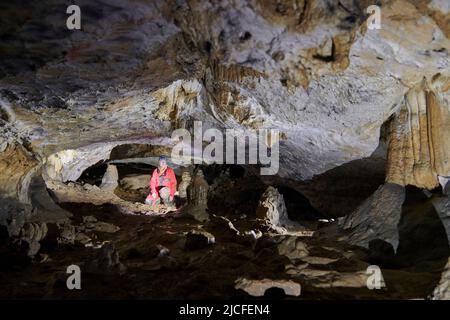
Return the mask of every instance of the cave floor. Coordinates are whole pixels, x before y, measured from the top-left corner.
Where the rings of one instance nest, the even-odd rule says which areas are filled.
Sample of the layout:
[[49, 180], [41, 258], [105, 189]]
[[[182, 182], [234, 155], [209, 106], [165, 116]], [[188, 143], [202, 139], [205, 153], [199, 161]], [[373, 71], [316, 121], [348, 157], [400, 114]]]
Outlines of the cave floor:
[[[123, 274], [109, 274], [82, 272], [82, 290], [68, 290], [66, 286], [66, 268], [72, 264], [80, 265], [82, 271], [85, 263], [95, 258], [100, 250], [80, 245], [70, 245], [51, 247], [43, 246], [40, 253], [49, 256], [47, 260], [40, 262], [17, 261], [2, 268], [0, 275], [0, 298], [17, 299], [183, 299], [231, 298], [248, 299], [278, 298], [295, 299], [422, 299], [427, 297], [439, 280], [443, 262], [439, 259], [427, 261], [419, 267], [401, 266], [381, 267], [387, 288], [379, 290], [369, 290], [366, 286], [366, 269], [370, 264], [367, 253], [363, 248], [353, 247], [329, 237], [323, 237], [319, 231], [312, 237], [294, 237], [286, 235], [264, 235], [257, 240], [238, 236], [219, 219], [213, 219], [203, 224], [191, 218], [175, 213], [159, 216], [124, 215], [112, 205], [101, 205], [65, 203], [61, 206], [73, 213], [72, 223], [76, 225], [87, 215], [94, 216], [99, 220], [119, 226], [120, 230], [114, 233], [94, 232], [90, 235], [97, 243], [105, 241], [113, 242], [119, 253], [121, 263], [127, 267]], [[283, 297], [279, 291], [267, 291], [265, 297], [253, 298], [243, 291], [234, 289], [235, 280], [240, 277], [251, 279], [283, 279], [296, 281], [302, 285], [302, 291], [299, 297]], [[201, 227], [215, 236], [215, 243], [195, 250], [185, 248], [186, 232]], [[229, 217], [238, 230], [248, 230], [255, 226], [255, 220]], [[300, 257], [283, 255], [279, 251], [288, 252], [293, 243], [301, 243], [308, 253]], [[159, 256], [158, 244], [170, 250], [170, 254]], [[7, 259], [13, 260], [15, 256], [10, 254]]]

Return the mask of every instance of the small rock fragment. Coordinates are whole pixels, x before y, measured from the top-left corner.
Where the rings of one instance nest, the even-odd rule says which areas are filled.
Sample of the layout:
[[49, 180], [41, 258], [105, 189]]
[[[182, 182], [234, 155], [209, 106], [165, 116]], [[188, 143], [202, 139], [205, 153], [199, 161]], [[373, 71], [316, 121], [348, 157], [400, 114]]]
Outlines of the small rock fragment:
[[110, 223], [100, 221], [96, 223], [95, 223], [93, 227], [93, 231], [110, 233], [114, 233], [120, 230], [120, 227], [117, 226]]
[[79, 243], [80, 243], [85, 246], [93, 240], [88, 236], [85, 234], [81, 232], [78, 232], [75, 237], [75, 241]]

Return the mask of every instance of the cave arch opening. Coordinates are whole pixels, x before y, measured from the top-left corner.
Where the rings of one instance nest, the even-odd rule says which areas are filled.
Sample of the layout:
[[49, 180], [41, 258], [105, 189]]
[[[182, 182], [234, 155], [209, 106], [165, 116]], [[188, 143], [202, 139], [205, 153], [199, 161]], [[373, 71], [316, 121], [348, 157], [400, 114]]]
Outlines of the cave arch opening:
[[83, 184], [88, 184], [93, 185], [100, 186], [104, 175], [107, 169], [107, 164], [108, 163], [103, 160], [102, 160], [87, 168], [82, 172], [80, 176], [76, 181], [77, 182]]

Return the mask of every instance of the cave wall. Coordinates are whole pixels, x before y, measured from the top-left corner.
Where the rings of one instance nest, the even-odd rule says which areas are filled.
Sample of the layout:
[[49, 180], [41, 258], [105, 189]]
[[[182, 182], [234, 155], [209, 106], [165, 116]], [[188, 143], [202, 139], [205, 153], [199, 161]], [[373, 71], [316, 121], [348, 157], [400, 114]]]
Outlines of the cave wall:
[[18, 198], [21, 190], [23, 180], [31, 169], [37, 165], [38, 161], [20, 144], [11, 144], [6, 147], [4, 151], [0, 153], [0, 170], [3, 174], [0, 175], [0, 192], [3, 196], [8, 197]]

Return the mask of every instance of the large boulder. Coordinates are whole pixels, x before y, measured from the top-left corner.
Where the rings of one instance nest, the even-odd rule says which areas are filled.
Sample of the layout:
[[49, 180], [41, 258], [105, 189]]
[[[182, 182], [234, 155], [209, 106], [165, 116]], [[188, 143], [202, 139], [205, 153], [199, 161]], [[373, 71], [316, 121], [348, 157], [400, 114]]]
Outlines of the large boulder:
[[128, 191], [129, 190], [136, 190], [143, 189], [147, 192], [148, 192], [149, 186], [149, 182], [151, 178], [151, 174], [139, 174], [135, 175], [131, 175], [124, 177], [120, 179], [120, 184], [122, 188]]
[[118, 185], [118, 179], [119, 179], [117, 167], [114, 165], [108, 164], [107, 169], [103, 177], [100, 187], [101, 189], [106, 190], [114, 191], [114, 190]]
[[368, 248], [371, 241], [376, 240], [382, 240], [392, 245], [395, 251], [397, 249], [399, 242], [398, 224], [400, 220], [402, 212], [402, 208], [405, 198], [405, 187], [391, 183], [387, 183], [379, 187], [379, 188], [374, 194], [361, 204], [359, 208], [352, 213], [340, 220], [340, 223], [344, 229], [348, 230], [349, 234], [347, 239], [350, 243]]

